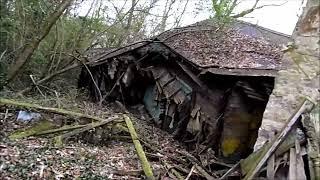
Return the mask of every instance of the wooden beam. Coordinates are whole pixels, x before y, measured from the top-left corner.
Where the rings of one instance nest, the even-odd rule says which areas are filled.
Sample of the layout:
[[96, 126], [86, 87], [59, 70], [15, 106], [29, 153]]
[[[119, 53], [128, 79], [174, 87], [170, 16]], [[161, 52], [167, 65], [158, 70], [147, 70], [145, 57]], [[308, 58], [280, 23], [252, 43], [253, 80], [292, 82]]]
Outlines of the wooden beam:
[[[309, 100], [305, 100], [296, 112], [292, 116], [288, 121], [286, 125], [280, 133], [275, 136], [269, 145], [265, 148], [264, 149], [259, 157], [254, 161], [253, 162], [251, 167], [249, 171], [245, 177], [244, 176], [244, 180], [249, 180], [254, 179], [254, 178], [259, 172], [262, 167], [283, 141], [284, 141], [288, 134], [299, 119], [300, 115], [308, 109]], [[313, 107], [313, 103], [312, 105], [311, 109]]]

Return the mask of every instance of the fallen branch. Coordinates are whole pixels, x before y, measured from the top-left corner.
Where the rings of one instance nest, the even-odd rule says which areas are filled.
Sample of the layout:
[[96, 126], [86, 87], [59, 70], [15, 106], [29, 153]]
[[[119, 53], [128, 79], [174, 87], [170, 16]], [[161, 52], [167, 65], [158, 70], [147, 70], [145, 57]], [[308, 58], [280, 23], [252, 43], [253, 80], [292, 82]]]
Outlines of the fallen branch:
[[189, 173], [185, 179], [185, 180], [189, 180], [189, 179], [191, 176], [194, 170], [195, 166], [196, 165], [193, 165]]
[[195, 167], [199, 172], [202, 176], [203, 176], [208, 180], [213, 180], [217, 179], [215, 178], [209, 174], [200, 166], [196, 164]]
[[13, 132], [9, 137], [9, 139], [14, 140], [25, 138], [31, 136], [33, 136], [40, 132], [48, 130], [54, 128], [55, 126], [52, 122], [47, 120], [43, 120], [31, 127], [24, 129]]
[[104, 119], [99, 117], [89, 115], [71, 111], [66, 110], [58, 108], [47, 107], [43, 107], [39, 105], [35, 104], [28, 103], [22, 102], [17, 101], [3, 98], [0, 98], [0, 107], [1, 105], [6, 106], [11, 106], [18, 107], [26, 109], [31, 109], [44, 111], [57, 114], [74, 117], [80, 118], [84, 118], [96, 121], [104, 121]]
[[131, 120], [130, 119], [127, 115], [123, 115], [126, 123], [129, 130], [129, 132], [133, 141], [137, 154], [141, 162], [143, 170], [145, 174], [148, 179], [155, 179], [153, 175], [153, 173], [150, 165], [147, 159], [144, 151], [143, 150], [142, 145], [141, 145], [136, 132], [133, 125]]
[[51, 134], [57, 133], [59, 132], [72, 130], [81, 128], [87, 126], [85, 125], [65, 125], [67, 126], [63, 126], [59, 128], [53, 129], [48, 130], [36, 133], [35, 135], [37, 136]]
[[221, 180], [227, 179], [228, 176], [232, 173], [238, 168], [240, 167], [240, 161], [237, 163], [224, 174], [220, 179]]
[[60, 146], [62, 146], [63, 142], [63, 140], [70, 137], [81, 133], [97, 127], [104, 125], [113, 121], [117, 119], [119, 119], [119, 117], [115, 116], [116, 117], [111, 117], [103, 121], [95, 123], [91, 123], [82, 128], [71, 131], [62, 135], [56, 136], [54, 139], [55, 145], [59, 147]]
[[21, 95], [29, 91], [35, 86], [39, 86], [39, 85], [44, 83], [50, 80], [56, 76], [63, 73], [78, 67], [82, 65], [79, 63], [75, 63], [71, 65], [60, 70], [48, 75], [40, 80], [36, 82], [37, 83], [33, 85], [22, 90], [23, 91], [18, 92], [18, 94], [22, 94]]

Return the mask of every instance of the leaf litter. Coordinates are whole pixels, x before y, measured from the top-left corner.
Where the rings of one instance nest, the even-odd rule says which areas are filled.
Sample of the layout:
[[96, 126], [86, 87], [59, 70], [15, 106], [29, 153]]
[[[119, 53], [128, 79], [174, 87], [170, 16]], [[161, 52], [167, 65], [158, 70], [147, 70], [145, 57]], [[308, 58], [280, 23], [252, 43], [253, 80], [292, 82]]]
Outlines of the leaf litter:
[[[63, 147], [55, 147], [50, 137], [29, 137], [17, 140], [10, 140], [9, 137], [13, 132], [33, 126], [36, 122], [32, 122], [26, 123], [16, 120], [19, 110], [0, 107], [0, 126], [2, 130], [0, 133], [0, 179], [140, 179], [144, 177], [140, 162], [135, 152], [135, 149], [130, 139], [125, 140], [114, 138], [101, 139], [101, 136], [97, 135], [98, 128], [81, 134], [72, 138], [65, 143]], [[132, 108], [130, 116], [140, 137], [149, 141], [144, 143], [144, 149], [154, 172], [157, 177], [172, 177], [168, 170], [177, 163], [174, 159], [178, 156], [176, 150], [185, 150], [184, 146], [172, 138], [168, 133], [156, 128], [149, 118], [148, 114], [144, 111], [142, 105], [138, 108]], [[120, 113], [115, 105], [109, 105], [103, 108], [99, 107], [92, 103], [80, 103], [76, 106], [82, 108], [81, 112], [89, 112], [104, 118], [114, 114]], [[68, 121], [71, 121], [70, 118], [50, 113], [40, 112], [41, 116], [59, 125], [64, 124]], [[164, 162], [170, 164], [170, 167], [165, 166]], [[102, 133], [109, 133], [104, 130]]]

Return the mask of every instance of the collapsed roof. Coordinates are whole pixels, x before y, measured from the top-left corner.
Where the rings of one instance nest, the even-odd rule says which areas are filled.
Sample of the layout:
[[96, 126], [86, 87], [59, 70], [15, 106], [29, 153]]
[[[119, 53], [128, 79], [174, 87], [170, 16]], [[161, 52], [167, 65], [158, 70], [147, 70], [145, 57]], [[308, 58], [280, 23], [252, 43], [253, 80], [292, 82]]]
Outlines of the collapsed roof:
[[87, 73], [87, 68], [83, 68], [79, 81], [79, 87], [86, 87], [89, 91], [92, 98], [101, 102], [105, 100], [118, 100], [130, 104], [143, 103], [154, 121], [161, 128], [171, 133], [176, 137], [190, 144], [200, 144], [204, 146], [200, 148], [211, 148], [224, 157], [234, 160], [245, 157], [251, 152], [256, 138], [266, 104], [273, 88], [274, 78], [280, 65], [281, 52], [278, 44], [261, 37], [257, 38], [243, 33], [233, 27], [222, 31], [211, 26], [206, 26], [196, 25], [167, 31], [152, 39], [138, 42], [116, 49], [99, 49], [90, 56], [91, 62], [88, 67], [91, 73]]
[[280, 69], [281, 64], [280, 60], [282, 55], [281, 46], [286, 45], [290, 40], [289, 36], [255, 25], [241, 21], [237, 21], [233, 23], [227, 28], [223, 30], [212, 24], [212, 20], [207, 20], [185, 27], [172, 29], [164, 32], [150, 40], [146, 40], [138, 42], [119, 48], [94, 50], [94, 57], [89, 59], [95, 64], [100, 64], [105, 60], [133, 50], [139, 48], [149, 45], [151, 43], [158, 43], [174, 52], [188, 61], [194, 66], [204, 72], [209, 72], [217, 74], [242, 75], [255, 76], [276, 76], [276, 72]]

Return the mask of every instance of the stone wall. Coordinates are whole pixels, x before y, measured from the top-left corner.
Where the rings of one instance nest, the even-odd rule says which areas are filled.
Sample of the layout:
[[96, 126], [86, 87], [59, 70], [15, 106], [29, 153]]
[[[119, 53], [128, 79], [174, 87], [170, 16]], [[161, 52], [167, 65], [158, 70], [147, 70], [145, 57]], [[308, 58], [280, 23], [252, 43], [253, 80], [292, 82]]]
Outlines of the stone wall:
[[313, 101], [319, 103], [320, 99], [320, 60], [319, 47], [320, 39], [319, 41], [320, 23], [320, 8], [318, 0], [308, 0], [307, 4], [296, 26], [296, 28], [292, 36], [294, 41], [286, 51], [282, 60], [282, 70], [280, 70], [277, 79], [276, 77], [275, 87], [265, 110], [257, 141], [255, 145], [255, 150], [259, 149], [269, 138], [269, 135], [273, 132], [279, 132], [290, 117], [306, 97]]

